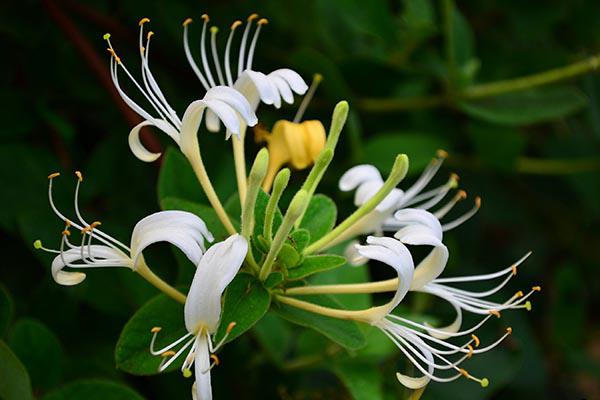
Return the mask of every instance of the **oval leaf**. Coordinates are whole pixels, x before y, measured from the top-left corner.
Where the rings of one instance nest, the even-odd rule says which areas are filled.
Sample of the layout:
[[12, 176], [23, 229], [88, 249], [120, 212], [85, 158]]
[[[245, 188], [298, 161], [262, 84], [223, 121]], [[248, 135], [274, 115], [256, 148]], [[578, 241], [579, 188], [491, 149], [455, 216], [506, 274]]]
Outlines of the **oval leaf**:
[[311, 199], [301, 223], [300, 228], [306, 229], [309, 233], [311, 243], [319, 239], [327, 233], [332, 230], [336, 220], [337, 214], [337, 209], [334, 202], [328, 197], [322, 194], [316, 194]]
[[4, 400], [26, 400], [33, 399], [31, 384], [29, 376], [23, 365], [6, 344], [0, 340], [0, 398]]
[[329, 270], [340, 267], [346, 263], [346, 261], [344, 257], [337, 255], [314, 255], [305, 257], [302, 263], [298, 266], [289, 270], [287, 277], [288, 280], [298, 280], [316, 273]]

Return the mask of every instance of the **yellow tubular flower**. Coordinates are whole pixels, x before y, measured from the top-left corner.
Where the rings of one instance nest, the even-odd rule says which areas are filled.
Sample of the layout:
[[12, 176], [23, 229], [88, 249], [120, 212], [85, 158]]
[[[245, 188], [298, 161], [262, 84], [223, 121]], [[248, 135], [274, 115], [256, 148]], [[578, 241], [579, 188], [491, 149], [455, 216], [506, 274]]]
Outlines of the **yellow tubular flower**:
[[263, 189], [267, 192], [270, 190], [273, 180], [278, 171], [286, 164], [290, 164], [294, 168], [298, 170], [304, 169], [312, 165], [317, 157], [325, 146], [326, 136], [325, 130], [321, 122], [317, 120], [310, 120], [300, 123], [296, 123], [284, 120], [279, 120], [274, 125], [271, 133], [264, 129], [259, 127], [255, 128], [255, 139], [259, 142], [266, 142], [270, 156], [267, 174], [263, 183]]

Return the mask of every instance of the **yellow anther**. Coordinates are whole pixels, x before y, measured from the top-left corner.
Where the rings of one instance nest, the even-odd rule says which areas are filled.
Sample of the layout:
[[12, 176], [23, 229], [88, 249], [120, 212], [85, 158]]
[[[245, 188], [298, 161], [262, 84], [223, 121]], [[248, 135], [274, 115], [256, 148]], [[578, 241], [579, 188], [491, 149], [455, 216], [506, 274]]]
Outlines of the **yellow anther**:
[[265, 18], [261, 18], [257, 23], [259, 25], [264, 25], [268, 24], [269, 20]]
[[490, 309], [489, 314], [496, 316], [498, 318], [502, 317], [501, 316], [500, 312], [496, 310], [491, 310]]
[[519, 290], [519, 291], [515, 293], [515, 297], [522, 297], [524, 296], [523, 292]]
[[448, 153], [444, 150], [442, 149], [438, 149], [436, 152], [436, 156], [444, 159], [448, 157]]
[[212, 26], [210, 29], [211, 34], [216, 34], [218, 31], [219, 30], [217, 26]]
[[230, 322], [226, 330], [226, 334], [229, 334], [233, 329], [236, 325], [236, 322]]
[[459, 175], [455, 173], [451, 173], [450, 176], [450, 180], [458, 182], [460, 179]]
[[138, 22], [139, 26], [141, 26], [145, 24], [145, 23], [150, 22], [150, 19], [145, 17], [141, 19], [140, 18], [139, 24]]
[[247, 19], [247, 21], [251, 21], [259, 17], [260, 16], [256, 13], [254, 13], [250, 15]]
[[173, 356], [177, 353], [176, 352], [172, 350], [167, 350], [169, 351], [166, 351], [162, 353], [161, 352], [161, 357], [166, 357], [164, 358]]
[[192, 18], [186, 18], [183, 22], [182, 24], [184, 27], [188, 25], [193, 22]]
[[313, 76], [313, 82], [318, 83], [322, 81], [323, 77], [320, 73], [315, 73]]
[[95, 221], [91, 224], [91, 228], [93, 229], [96, 228], [96, 227], [101, 225], [101, 222], [99, 221]]
[[477, 196], [475, 199], [475, 204], [477, 208], [480, 208], [481, 206], [481, 201], [482, 203], [481, 197]]
[[524, 304], [524, 308], [528, 311], [531, 311], [532, 307], [531, 303], [530, 301], [526, 301], [525, 306]]
[[53, 179], [61, 175], [60, 174], [59, 172], [58, 172], [54, 172], [56, 173], [50, 173], [52, 174], [48, 175], [48, 179]]
[[88, 232], [92, 230], [92, 227], [91, 226], [87, 226], [81, 229], [81, 233], [85, 235]]
[[509, 335], [513, 333], [511, 332], [513, 332], [512, 327], [508, 327], [507, 326], [506, 331]]
[[110, 33], [106, 33], [103, 35], [103, 39], [107, 41], [110, 39], [111, 35]]
[[517, 267], [516, 265], [512, 265], [512, 273], [514, 277], [517, 273]]
[[119, 56], [118, 57], [116, 53], [112, 48], [108, 48], [107, 51], [112, 55], [110, 56], [114, 57], [116, 62], [119, 63], [121, 62], [121, 60]]
[[153, 31], [149, 31], [147, 34], [147, 40], [151, 40], [150, 39], [154, 34], [154, 32]]
[[533, 286], [532, 289], [534, 291], [540, 292], [541, 290], [541, 286]]
[[461, 368], [460, 370], [459, 368], [459, 373], [465, 377], [469, 378], [470, 376], [468, 372], [466, 370]]
[[459, 190], [456, 196], [457, 196], [458, 200], [463, 200], [467, 198], [467, 192], [463, 190]]
[[211, 354], [210, 357], [212, 359], [216, 366], [219, 366], [220, 364], [220, 360], [216, 354]]
[[478, 347], [480, 344], [480, 339], [474, 334], [472, 334], [471, 337], [475, 343], [475, 347]]
[[42, 244], [41, 239], [40, 241], [39, 239], [34, 241], [33, 246], [36, 249], [40, 249], [42, 248]]
[[480, 381], [481, 386], [484, 388], [488, 386], [489, 384], [489, 380], [486, 378], [482, 378]]
[[69, 228], [72, 224], [70, 220], [66, 219], [65, 222], [66, 228]]
[[192, 375], [191, 369], [187, 368], [183, 370], [182, 373], [185, 379], [186, 378], [190, 378]]
[[75, 171], [75, 174], [77, 178], [80, 182], [83, 181], [83, 177], [81, 172], [79, 171]]
[[62, 235], [65, 236], [70, 236], [71, 233], [70, 232], [68, 229], [66, 229], [62, 231]]
[[467, 355], [467, 358], [471, 358], [474, 353], [474, 350], [472, 346], [470, 345], [466, 346], [468, 347], [469, 351]]
[[233, 30], [234, 30], [243, 23], [239, 20], [237, 20], [233, 22], [230, 29]]
[[200, 17], [205, 21], [203, 22], [208, 23], [210, 20], [209, 16], [206, 14], [204, 14]]
[[160, 327], [154, 327], [151, 329], [151, 333], [155, 334], [161, 331], [163, 329]]

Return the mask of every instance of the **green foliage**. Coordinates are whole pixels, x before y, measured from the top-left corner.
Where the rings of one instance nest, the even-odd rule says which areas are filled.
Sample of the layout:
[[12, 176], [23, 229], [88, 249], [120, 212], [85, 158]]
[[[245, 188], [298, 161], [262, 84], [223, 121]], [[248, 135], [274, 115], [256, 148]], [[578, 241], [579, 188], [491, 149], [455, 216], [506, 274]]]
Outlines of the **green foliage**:
[[337, 214], [337, 210], [334, 202], [327, 196], [320, 194], [316, 194], [311, 199], [301, 224], [299, 228], [306, 229], [310, 235], [310, 243], [314, 242], [322, 237], [332, 229], [336, 220]]
[[0, 375], [2, 378], [0, 381], [0, 398], [8, 400], [24, 400], [33, 399], [31, 384], [29, 376], [23, 365], [6, 344], [0, 340]]
[[9, 294], [3, 286], [0, 286], [0, 337], [4, 336], [4, 334], [8, 327], [14, 312], [14, 305], [12, 300]]
[[190, 201], [198, 202], [203, 200], [207, 200], [188, 161], [178, 148], [170, 146], [166, 150], [163, 159], [158, 180], [158, 197], [161, 202], [170, 197], [178, 198]]
[[50, 393], [42, 398], [44, 400], [102, 400], [106, 399], [117, 400], [141, 400], [144, 398], [127, 386], [106, 380], [81, 380], [66, 385]]
[[346, 261], [344, 257], [336, 255], [314, 255], [305, 257], [301, 264], [289, 270], [287, 275], [287, 279], [292, 280], [298, 280], [317, 273], [340, 267], [346, 263]]
[[348, 389], [354, 400], [383, 400], [382, 384], [383, 378], [380, 371], [371, 365], [360, 362], [350, 362], [336, 365], [333, 370]]

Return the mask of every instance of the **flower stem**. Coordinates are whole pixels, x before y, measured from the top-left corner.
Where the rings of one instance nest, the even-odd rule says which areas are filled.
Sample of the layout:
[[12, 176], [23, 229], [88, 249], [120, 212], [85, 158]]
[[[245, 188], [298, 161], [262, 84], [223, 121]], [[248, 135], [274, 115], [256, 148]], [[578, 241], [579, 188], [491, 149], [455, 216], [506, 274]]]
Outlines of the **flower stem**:
[[240, 134], [239, 139], [236, 134], [231, 138], [233, 151], [236, 175], [240, 204], [243, 205], [245, 201], [246, 193], [247, 189], [246, 166], [244, 145], [245, 135], [247, 127], [244, 123], [240, 130]]
[[379, 190], [370, 200], [366, 202], [335, 228], [327, 234], [307, 247], [303, 253], [306, 255], [313, 253], [325, 247], [328, 243], [332, 241], [342, 234], [356, 222], [373, 210], [396, 186], [406, 175], [408, 168], [408, 157], [404, 154], [399, 154], [396, 158], [391, 172], [387, 179]]
[[136, 268], [135, 271], [147, 281], [158, 289], [162, 292], [176, 301], [180, 303], [184, 304], [186, 300], [186, 296], [160, 278], [149, 268], [145, 262], [141, 262]]
[[287, 168], [283, 168], [276, 176], [274, 182], [272, 191], [265, 212], [265, 216], [263, 230], [263, 235], [266, 240], [270, 242], [272, 241], [272, 231], [275, 212], [282, 194], [288, 184], [290, 177], [290, 170]]
[[316, 286], [303, 286], [290, 288], [285, 290], [285, 295], [299, 295], [322, 294], [340, 294], [377, 293], [397, 291], [398, 285], [398, 278], [393, 278], [391, 279], [375, 282], [352, 284], [314, 285]]
[[263, 281], [268, 277], [272, 270], [273, 264], [295, 222], [302, 212], [307, 202], [308, 198], [306, 191], [300, 189], [296, 194], [290, 203], [281, 224], [278, 229], [272, 242], [259, 274], [259, 278]]
[[367, 322], [367, 323], [373, 321], [375, 315], [380, 315], [380, 307], [384, 307], [387, 311], [387, 307], [383, 306], [360, 310], [347, 310], [335, 309], [288, 297], [280, 295], [275, 295], [275, 299], [280, 302], [303, 310], [322, 315], [339, 319]]

